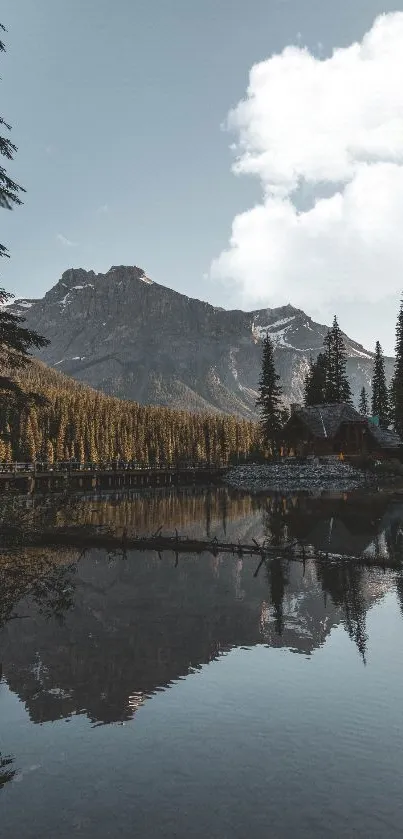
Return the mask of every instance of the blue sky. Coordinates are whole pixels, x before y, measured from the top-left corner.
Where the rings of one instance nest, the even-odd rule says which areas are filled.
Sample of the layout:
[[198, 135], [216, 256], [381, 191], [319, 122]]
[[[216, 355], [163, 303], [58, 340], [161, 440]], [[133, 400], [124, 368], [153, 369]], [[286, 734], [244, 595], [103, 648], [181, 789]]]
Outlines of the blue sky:
[[[403, 3], [390, 4], [373, 0], [247, 0], [143, 0], [2, 0], [2, 20], [8, 31], [5, 37], [8, 52], [2, 59], [2, 114], [13, 125], [12, 138], [19, 148], [15, 161], [6, 168], [27, 190], [23, 207], [2, 215], [2, 239], [12, 254], [2, 265], [3, 285], [18, 296], [42, 296], [69, 266], [105, 271], [113, 264], [137, 264], [157, 282], [225, 307], [304, 303], [304, 293], [295, 291], [294, 273], [274, 265], [280, 279], [274, 289], [266, 279], [267, 263], [258, 266], [262, 277], [254, 291], [247, 270], [230, 260], [217, 266], [217, 259], [228, 247], [233, 220], [262, 201], [262, 177], [233, 174], [232, 134], [222, 128], [229, 111], [245, 97], [251, 68], [292, 44], [306, 48], [318, 61], [362, 38], [380, 13], [403, 10]], [[301, 286], [307, 286], [305, 311], [323, 318], [339, 303], [340, 324], [353, 336], [371, 345], [379, 335], [387, 351], [392, 349], [395, 314], [399, 297], [398, 280], [365, 304], [357, 284], [356, 301], [335, 290], [334, 299], [316, 299], [316, 291], [302, 271]], [[303, 207], [315, 195], [309, 184], [301, 199]]]

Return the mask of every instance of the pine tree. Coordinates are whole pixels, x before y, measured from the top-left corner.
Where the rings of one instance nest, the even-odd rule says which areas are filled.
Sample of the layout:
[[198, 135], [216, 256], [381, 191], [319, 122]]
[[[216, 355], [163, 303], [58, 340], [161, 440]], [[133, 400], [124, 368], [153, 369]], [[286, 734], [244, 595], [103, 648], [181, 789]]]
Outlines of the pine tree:
[[[20, 205], [22, 202], [18, 194], [25, 191], [23, 188], [9, 178], [4, 168], [0, 166], [0, 207], [8, 209], [12, 209], [14, 205]], [[0, 136], [0, 154], [9, 160], [13, 160], [14, 155], [17, 150], [16, 146], [6, 137]], [[9, 132], [12, 127], [0, 116], [0, 125]], [[4, 245], [0, 244], [0, 255], [9, 257], [7, 249]], [[0, 52], [5, 52], [5, 44], [0, 40]], [[0, 31], [6, 32], [5, 28], [0, 22]]]
[[379, 424], [381, 428], [387, 428], [389, 424], [389, 401], [385, 375], [384, 360], [381, 346], [378, 340], [375, 347], [375, 354], [373, 370], [371, 410], [373, 415], [379, 417]]
[[274, 361], [273, 345], [268, 335], [267, 335], [263, 342], [262, 365], [261, 377], [259, 381], [259, 395], [256, 404], [260, 411], [260, 421], [263, 439], [265, 444], [269, 445], [272, 453], [274, 453], [277, 437], [282, 425], [282, 418], [281, 413], [282, 409], [281, 390], [279, 383], [280, 377], [276, 372]]
[[323, 353], [319, 353], [315, 362], [311, 358], [309, 367], [304, 386], [304, 402], [306, 406], [320, 404], [326, 402], [327, 363], [327, 356]]
[[[19, 411], [26, 404], [33, 401], [34, 395], [22, 391], [15, 379], [15, 373], [28, 364], [30, 359], [29, 349], [33, 347], [40, 348], [45, 346], [50, 342], [36, 333], [21, 326], [25, 319], [10, 313], [2, 307], [15, 296], [0, 288], [0, 368], [7, 367], [10, 372], [8, 376], [0, 375], [0, 399], [14, 400]], [[4, 167], [0, 166], [0, 207], [10, 210], [22, 203], [20, 193], [26, 191], [9, 177]], [[0, 135], [0, 155], [11, 161], [18, 148], [6, 137]], [[7, 131], [11, 131], [11, 126], [0, 116], [0, 126]], [[8, 249], [0, 243], [0, 257], [9, 257]], [[0, 53], [5, 51], [5, 44], [0, 39]], [[0, 23], [0, 31], [5, 32], [5, 27]]]
[[336, 316], [334, 316], [333, 324], [324, 339], [324, 344], [326, 360], [326, 376], [325, 401], [331, 403], [338, 403], [343, 402], [352, 403], [352, 399], [351, 390], [346, 371], [347, 355], [343, 338]]
[[360, 393], [358, 409], [360, 414], [363, 416], [368, 416], [369, 411], [368, 398], [366, 390], [364, 386], [363, 386]]
[[85, 451], [84, 442], [82, 438], [80, 438], [78, 448], [78, 459], [80, 463], [84, 463], [86, 458], [85, 457]]
[[22, 450], [23, 459], [31, 462], [35, 461], [36, 457], [36, 453], [35, 440], [30, 419], [28, 416], [25, 428], [25, 435], [24, 444]]
[[395, 429], [400, 436], [403, 437], [403, 298], [402, 298], [396, 326], [395, 363], [394, 372], [391, 385], [391, 391], [392, 415]]
[[52, 442], [48, 439], [46, 443], [46, 452], [45, 456], [47, 461], [49, 464], [53, 464], [54, 460], [54, 448]]

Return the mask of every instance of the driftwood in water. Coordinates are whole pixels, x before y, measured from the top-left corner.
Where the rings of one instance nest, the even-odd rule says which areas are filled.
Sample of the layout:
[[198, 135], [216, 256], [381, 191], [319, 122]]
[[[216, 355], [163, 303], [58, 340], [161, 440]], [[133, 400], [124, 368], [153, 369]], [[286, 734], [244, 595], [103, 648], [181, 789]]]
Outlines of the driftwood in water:
[[175, 536], [163, 535], [161, 526], [152, 535], [129, 536], [125, 529], [121, 536], [107, 529], [82, 527], [41, 530], [24, 534], [21, 541], [26, 546], [75, 547], [84, 551], [91, 548], [105, 549], [112, 552], [121, 551], [125, 554], [128, 550], [147, 551], [155, 551], [160, 555], [165, 551], [170, 551], [177, 555], [190, 553], [201, 554], [206, 552], [216, 556], [220, 554], [228, 554], [239, 557], [260, 556], [260, 562], [255, 573], [257, 575], [261, 566], [268, 560], [282, 557], [305, 564], [306, 561], [312, 559], [329, 562], [356, 562], [366, 566], [399, 567], [400, 563], [380, 556], [368, 557], [334, 553], [317, 550], [314, 546], [295, 541], [279, 545], [265, 542], [260, 544], [254, 539], [249, 543], [219, 541], [216, 537], [209, 540], [185, 537], [180, 537], [176, 529]]
[[110, 550], [120, 549], [145, 551], [150, 550], [158, 552], [169, 551], [176, 553], [199, 553], [208, 552], [216, 556], [221, 553], [227, 553], [239, 556], [267, 555], [286, 552], [287, 546], [276, 548], [265, 545], [260, 545], [255, 540], [250, 544], [224, 542], [214, 539], [206, 540], [179, 536], [178, 532], [173, 536], [163, 534], [160, 527], [152, 536], [128, 536], [126, 532], [121, 536], [109, 531], [103, 531], [84, 528], [56, 528], [48, 531], [42, 531], [27, 537], [31, 544], [55, 546], [60, 545], [84, 548], [84, 547], [103, 548]]

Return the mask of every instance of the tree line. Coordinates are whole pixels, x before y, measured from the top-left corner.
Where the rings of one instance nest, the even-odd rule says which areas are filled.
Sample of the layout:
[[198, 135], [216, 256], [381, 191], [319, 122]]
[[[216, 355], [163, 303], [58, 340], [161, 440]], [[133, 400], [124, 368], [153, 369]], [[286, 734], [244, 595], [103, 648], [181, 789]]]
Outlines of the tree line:
[[117, 459], [146, 465], [161, 464], [173, 465], [180, 461], [226, 464], [238, 457], [245, 458], [259, 447], [259, 429], [256, 423], [229, 415], [204, 413], [196, 414], [155, 406], [147, 406], [111, 397], [72, 380], [36, 361], [20, 374], [19, 386], [23, 394], [23, 405], [20, 399], [0, 398], [0, 460], [5, 461], [23, 461], [44, 460], [50, 463], [57, 461], [74, 460], [80, 462], [110, 462]]
[[[402, 299], [396, 325], [396, 336], [394, 372], [389, 388], [386, 379], [384, 357], [380, 342], [376, 341], [371, 382], [371, 395], [362, 387], [357, 408], [362, 415], [378, 417], [380, 427], [386, 429], [392, 426], [403, 440], [403, 297]], [[324, 337], [323, 348], [315, 360], [311, 357], [304, 383], [304, 402], [305, 406], [328, 403], [353, 403], [351, 388], [347, 373], [347, 354], [343, 335], [335, 316], [331, 327]], [[279, 376], [275, 368], [273, 343], [267, 333], [263, 342], [262, 365], [259, 387], [259, 394], [256, 404], [260, 412], [260, 421], [263, 439], [273, 451], [287, 416]]]

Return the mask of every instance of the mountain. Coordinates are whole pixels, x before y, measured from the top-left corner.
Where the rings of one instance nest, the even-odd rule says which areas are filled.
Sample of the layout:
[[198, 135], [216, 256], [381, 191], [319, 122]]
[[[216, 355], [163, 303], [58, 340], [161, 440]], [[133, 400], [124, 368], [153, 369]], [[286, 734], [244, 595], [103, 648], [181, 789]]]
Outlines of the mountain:
[[[315, 358], [322, 346], [327, 327], [314, 322], [307, 314], [291, 305], [249, 312], [222, 309], [181, 294], [151, 280], [141, 268], [114, 265], [105, 275], [79, 269], [68, 269], [42, 300], [17, 300], [9, 307], [26, 318], [28, 326], [47, 336], [52, 343], [37, 355], [50, 366], [109, 394], [140, 402], [193, 410], [220, 410], [251, 418], [256, 416], [255, 405], [261, 361], [261, 342], [267, 331], [275, 344], [275, 359], [287, 402], [300, 402], [310, 354]], [[350, 380], [355, 400], [363, 384], [370, 390], [373, 354], [345, 335]], [[386, 358], [385, 365], [388, 378], [392, 375], [393, 359]]]

